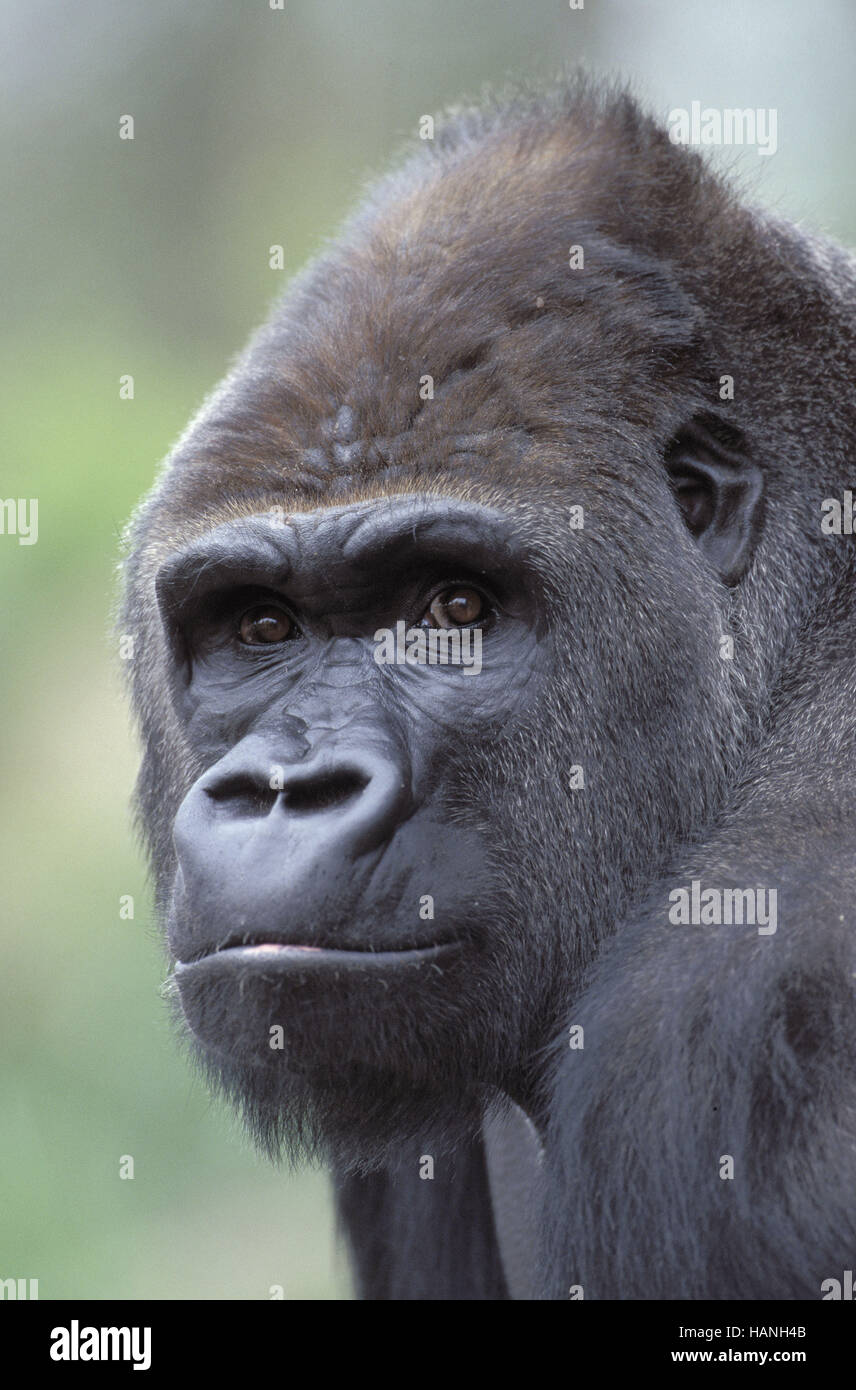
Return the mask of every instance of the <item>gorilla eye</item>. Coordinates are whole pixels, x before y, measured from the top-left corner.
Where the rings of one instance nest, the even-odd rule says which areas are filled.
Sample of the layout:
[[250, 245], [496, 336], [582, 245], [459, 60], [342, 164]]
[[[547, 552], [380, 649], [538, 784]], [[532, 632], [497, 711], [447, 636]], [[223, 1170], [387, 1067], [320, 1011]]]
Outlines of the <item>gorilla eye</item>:
[[292, 619], [284, 610], [274, 605], [267, 604], [256, 606], [244, 613], [240, 620], [239, 629], [241, 642], [247, 645], [263, 645], [281, 643], [294, 634], [295, 627]]
[[464, 586], [453, 586], [435, 596], [422, 620], [424, 625], [430, 627], [449, 628], [466, 626], [476, 622], [485, 615], [486, 604], [482, 595], [474, 589]]

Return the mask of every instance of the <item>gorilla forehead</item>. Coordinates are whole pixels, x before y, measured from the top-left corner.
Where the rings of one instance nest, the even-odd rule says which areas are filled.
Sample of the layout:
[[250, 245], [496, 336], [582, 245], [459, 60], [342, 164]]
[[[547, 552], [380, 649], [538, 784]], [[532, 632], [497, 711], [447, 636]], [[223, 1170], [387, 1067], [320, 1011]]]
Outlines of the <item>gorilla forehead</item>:
[[[662, 434], [675, 425], [689, 388], [706, 376], [708, 352], [700, 346], [709, 263], [704, 250], [717, 233], [713, 194], [695, 222], [685, 217], [680, 225], [700, 263], [698, 278], [684, 265], [680, 281], [667, 254], [679, 233], [670, 206], [616, 219], [633, 192], [611, 187], [613, 171], [593, 189], [577, 127], [555, 132], [541, 145], [524, 129], [506, 131], [500, 142], [504, 185], [483, 152], [464, 148], [416, 157], [401, 189], [384, 186], [347, 229], [345, 237], [298, 277], [224, 385], [213, 395], [173, 456], [169, 477], [174, 511], [185, 514], [216, 499], [266, 498], [285, 486], [311, 499], [334, 499], [368, 484], [428, 484], [441, 473], [477, 462], [480, 476], [509, 476], [533, 442], [571, 445], [574, 438], [626, 428]], [[584, 247], [584, 270], [568, 265], [571, 245]], [[633, 160], [616, 144], [615, 170]]]

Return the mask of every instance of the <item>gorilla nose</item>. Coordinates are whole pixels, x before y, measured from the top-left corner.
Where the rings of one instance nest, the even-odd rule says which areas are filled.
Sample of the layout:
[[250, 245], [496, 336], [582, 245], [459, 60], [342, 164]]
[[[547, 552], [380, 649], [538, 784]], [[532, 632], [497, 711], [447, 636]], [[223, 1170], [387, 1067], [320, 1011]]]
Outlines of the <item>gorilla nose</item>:
[[260, 759], [256, 750], [247, 750], [239, 761], [231, 755], [200, 780], [199, 788], [222, 815], [230, 818], [265, 817], [275, 810], [293, 827], [318, 835], [325, 829], [340, 851], [354, 856], [371, 851], [387, 840], [410, 811], [409, 779], [397, 758], [389, 750], [364, 750], [356, 753], [351, 749], [346, 754], [322, 750], [304, 762], [277, 764], [268, 757]]
[[304, 760], [278, 762], [261, 740], [247, 739], [194, 784], [180, 807], [173, 827], [178, 866], [168, 929], [170, 947], [178, 960], [189, 961], [220, 947], [233, 937], [308, 944], [317, 941], [319, 920], [332, 941], [347, 941], [354, 928], [354, 909], [364, 877], [370, 875], [382, 900], [393, 907], [405, 890], [398, 874], [388, 867], [385, 849], [413, 808], [408, 765], [394, 747], [371, 743], [368, 735], [362, 748], [317, 748]]

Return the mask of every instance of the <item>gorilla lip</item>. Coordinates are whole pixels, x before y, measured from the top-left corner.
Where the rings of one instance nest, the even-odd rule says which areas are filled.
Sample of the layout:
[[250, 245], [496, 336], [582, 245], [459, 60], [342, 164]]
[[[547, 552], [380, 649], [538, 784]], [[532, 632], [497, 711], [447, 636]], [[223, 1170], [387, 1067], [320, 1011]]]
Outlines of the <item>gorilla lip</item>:
[[363, 949], [315, 946], [295, 943], [264, 942], [232, 944], [201, 955], [190, 961], [175, 960], [175, 975], [182, 974], [197, 967], [214, 962], [247, 965], [307, 966], [329, 964], [342, 966], [357, 965], [371, 969], [396, 964], [428, 964], [436, 961], [461, 945], [455, 940], [421, 947], [406, 947], [374, 951]]

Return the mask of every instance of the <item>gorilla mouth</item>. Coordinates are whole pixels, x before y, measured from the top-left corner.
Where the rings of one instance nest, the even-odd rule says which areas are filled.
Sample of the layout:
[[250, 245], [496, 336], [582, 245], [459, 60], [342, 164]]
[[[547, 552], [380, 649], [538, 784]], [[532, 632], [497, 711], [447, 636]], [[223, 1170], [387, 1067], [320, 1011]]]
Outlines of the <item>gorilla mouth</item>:
[[204, 951], [187, 961], [175, 960], [175, 974], [180, 975], [198, 966], [214, 962], [225, 965], [276, 967], [284, 969], [295, 967], [334, 965], [338, 967], [378, 968], [396, 964], [431, 964], [459, 948], [462, 943], [453, 940], [425, 945], [407, 945], [385, 948], [322, 946], [283, 942], [242, 940], [225, 944], [210, 951]]

